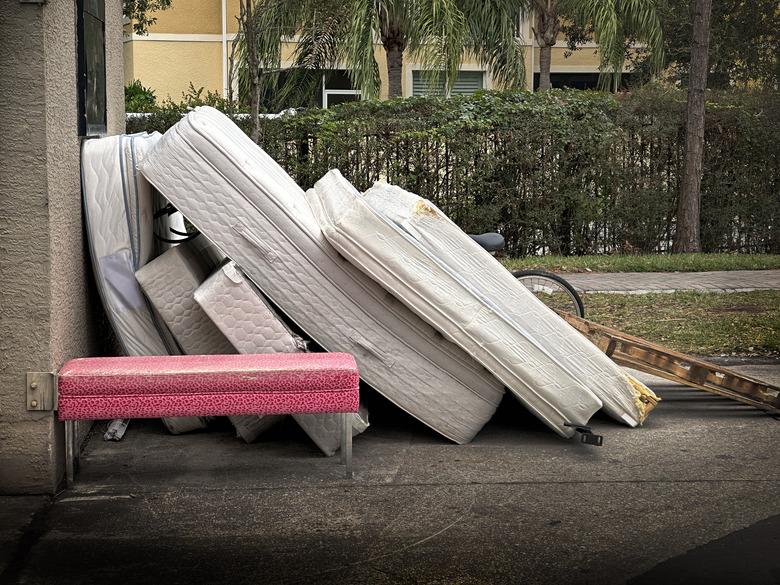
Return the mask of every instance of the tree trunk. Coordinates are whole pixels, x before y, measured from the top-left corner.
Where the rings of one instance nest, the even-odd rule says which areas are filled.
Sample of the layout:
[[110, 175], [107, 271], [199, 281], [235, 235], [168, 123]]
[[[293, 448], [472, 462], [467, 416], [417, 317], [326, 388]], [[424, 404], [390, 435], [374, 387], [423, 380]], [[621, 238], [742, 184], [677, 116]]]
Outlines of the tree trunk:
[[236, 71], [236, 64], [235, 60], [237, 55], [238, 46], [241, 36], [243, 35], [241, 18], [239, 17], [237, 20], [238, 29], [231, 43], [231, 48], [228, 63], [228, 75], [227, 100], [232, 111], [235, 111], [235, 103], [234, 86]]
[[537, 0], [535, 3], [535, 24], [533, 30], [534, 37], [539, 47], [540, 63], [540, 76], [538, 90], [543, 91], [552, 88], [550, 77], [551, 61], [551, 49], [556, 43], [558, 34], [560, 30], [560, 21], [558, 17], [556, 0]]
[[704, 148], [705, 110], [705, 92], [707, 84], [709, 42], [712, 0], [695, 0], [693, 19], [693, 35], [691, 45], [691, 57], [686, 122], [685, 158], [677, 209], [677, 222], [673, 247], [674, 252], [701, 252], [700, 231], [700, 193]]
[[380, 40], [386, 53], [389, 90], [389, 98], [403, 97], [402, 84], [403, 62], [403, 53], [406, 47], [406, 37], [402, 27], [398, 20], [398, 15], [384, 8], [379, 12]]
[[253, 0], [240, 0], [240, 15], [241, 25], [244, 35], [247, 65], [249, 71], [250, 89], [250, 103], [251, 137], [254, 142], [258, 142], [260, 129], [259, 120], [260, 90], [260, 74], [256, 40], [256, 24], [253, 9]]
[[550, 75], [551, 61], [551, 47], [546, 46], [544, 47], [540, 47], [539, 55], [540, 61], [539, 83], [538, 90], [543, 91], [552, 88]]
[[403, 97], [402, 86], [403, 54], [403, 49], [396, 44], [392, 44], [385, 47], [387, 62], [387, 67], [389, 90], [389, 98]]

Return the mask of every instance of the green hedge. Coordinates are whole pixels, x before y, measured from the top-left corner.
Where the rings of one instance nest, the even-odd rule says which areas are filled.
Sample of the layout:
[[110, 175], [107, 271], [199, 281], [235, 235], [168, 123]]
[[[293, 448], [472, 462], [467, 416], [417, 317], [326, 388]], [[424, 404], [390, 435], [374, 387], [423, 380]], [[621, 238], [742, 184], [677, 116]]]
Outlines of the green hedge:
[[[337, 168], [361, 190], [382, 178], [431, 199], [468, 232], [499, 231], [506, 236], [509, 254], [522, 255], [544, 253], [573, 254], [668, 251], [674, 231], [676, 200], [683, 157], [685, 94], [674, 90], [650, 87], [623, 97], [576, 90], [558, 90], [534, 94], [523, 92], [488, 92], [450, 99], [424, 98], [350, 103], [328, 110], [308, 110], [296, 115], [263, 121], [260, 144], [306, 189], [329, 169]], [[780, 101], [777, 94], [731, 93], [709, 95], [702, 203], [702, 241], [705, 251], [779, 252], [778, 144], [780, 140]], [[181, 114], [168, 109], [141, 120], [128, 120], [128, 131], [167, 129]]]

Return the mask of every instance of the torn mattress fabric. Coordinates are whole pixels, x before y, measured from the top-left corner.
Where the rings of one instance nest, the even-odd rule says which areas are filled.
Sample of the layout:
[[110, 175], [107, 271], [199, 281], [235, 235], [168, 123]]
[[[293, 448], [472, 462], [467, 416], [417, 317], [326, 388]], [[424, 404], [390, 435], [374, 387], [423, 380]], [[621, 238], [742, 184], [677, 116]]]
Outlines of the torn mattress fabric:
[[363, 379], [382, 395], [441, 434], [460, 444], [470, 441], [493, 414], [503, 394], [503, 385], [464, 351], [441, 337], [434, 329], [343, 258], [325, 239], [301, 189], [284, 170], [224, 115], [212, 108], [199, 106], [168, 130], [142, 165], [142, 172], [204, 235], [230, 257], [279, 309], [324, 349], [351, 353], [356, 357]]
[[616, 365], [515, 280], [495, 259], [482, 249], [426, 200], [383, 184], [369, 191], [365, 198], [337, 171], [331, 171], [306, 194], [325, 235], [339, 252], [440, 331], [472, 355], [498, 378], [537, 416], [562, 436], [571, 436], [574, 432], [572, 425], [585, 426], [592, 414], [603, 406], [611, 415], [632, 426], [639, 424], [650, 408], [651, 392], [630, 378]]

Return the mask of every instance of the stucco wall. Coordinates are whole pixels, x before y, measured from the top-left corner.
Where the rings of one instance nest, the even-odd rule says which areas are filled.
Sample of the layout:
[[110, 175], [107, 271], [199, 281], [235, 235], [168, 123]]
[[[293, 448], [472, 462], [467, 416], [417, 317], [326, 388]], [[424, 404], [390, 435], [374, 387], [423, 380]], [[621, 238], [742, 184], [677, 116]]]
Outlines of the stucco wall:
[[[63, 432], [53, 413], [27, 413], [25, 406], [25, 371], [54, 371], [68, 358], [101, 352], [96, 323], [99, 316], [85, 249], [81, 215], [77, 121], [74, 0], [50, 0], [43, 6], [13, 2], [0, 3], [0, 30], [5, 48], [0, 56], [0, 116], [3, 139], [0, 143], [0, 201], [0, 280], [2, 286], [0, 350], [0, 493], [52, 493], [62, 475]], [[107, 63], [109, 70], [109, 128], [114, 131], [122, 129], [123, 104], [116, 99], [122, 95], [122, 70], [121, 27], [121, 0], [106, 0], [106, 16], [119, 22], [106, 27]]]
[[0, 142], [0, 244], [0, 295], [0, 453], [0, 488], [7, 492], [28, 491], [53, 482], [52, 459], [48, 446], [53, 442], [51, 414], [26, 414], [24, 394], [24, 371], [49, 368], [50, 305], [48, 213], [46, 159], [45, 57], [43, 35], [43, 11], [35, 5], [21, 5], [17, 2], [1, 2], [0, 7], [0, 32], [4, 47], [0, 54], [0, 126], [3, 138]]
[[143, 85], [153, 89], [159, 102], [170, 96], [176, 103], [182, 99], [182, 93], [186, 92], [191, 82], [196, 89], [203, 87], [205, 92], [212, 91], [222, 94], [222, 44], [218, 41], [159, 41], [140, 40], [125, 44], [132, 45], [133, 67], [132, 79], [139, 79]]

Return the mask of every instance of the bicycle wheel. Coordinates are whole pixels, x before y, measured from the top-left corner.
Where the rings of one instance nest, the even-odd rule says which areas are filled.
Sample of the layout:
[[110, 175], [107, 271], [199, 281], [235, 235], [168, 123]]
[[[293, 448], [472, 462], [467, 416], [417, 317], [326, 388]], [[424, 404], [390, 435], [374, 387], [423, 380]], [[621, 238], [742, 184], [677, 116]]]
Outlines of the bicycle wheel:
[[584, 317], [585, 313], [583, 301], [572, 285], [563, 278], [555, 274], [538, 270], [514, 270], [511, 274], [544, 303], [554, 310], [572, 313], [580, 317]]

